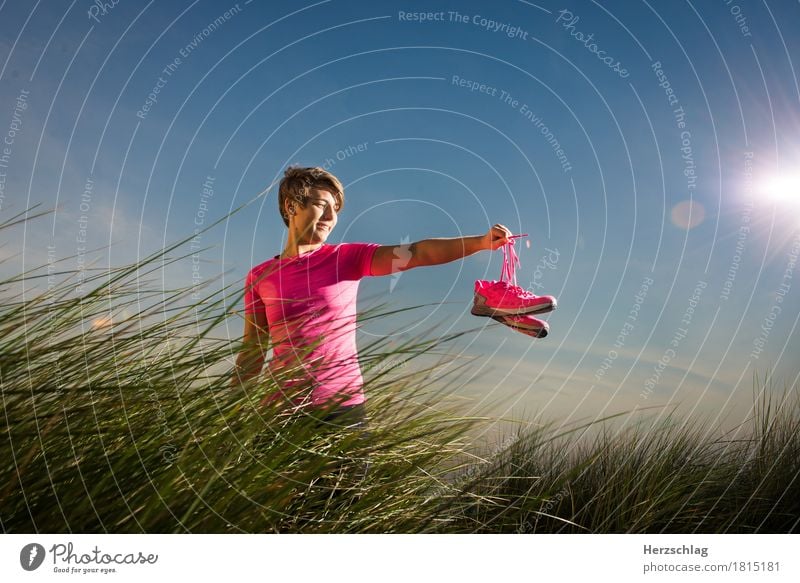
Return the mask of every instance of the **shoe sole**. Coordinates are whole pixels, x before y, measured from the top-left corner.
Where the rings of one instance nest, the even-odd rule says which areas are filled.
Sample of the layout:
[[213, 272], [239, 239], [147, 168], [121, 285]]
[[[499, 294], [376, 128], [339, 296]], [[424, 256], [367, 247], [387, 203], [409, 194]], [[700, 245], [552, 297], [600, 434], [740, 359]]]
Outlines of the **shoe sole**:
[[495, 320], [502, 323], [510, 328], [527, 335], [537, 338], [543, 338], [547, 336], [550, 330], [546, 327], [540, 328], [528, 328], [520, 327], [506, 321], [502, 316], [493, 317], [494, 321]]
[[514, 310], [508, 309], [497, 309], [484, 305], [472, 304], [471, 314], [478, 316], [493, 317], [497, 316], [531, 314], [538, 314], [550, 312], [557, 308], [557, 302], [555, 299], [551, 302], [531, 307], [522, 307]]

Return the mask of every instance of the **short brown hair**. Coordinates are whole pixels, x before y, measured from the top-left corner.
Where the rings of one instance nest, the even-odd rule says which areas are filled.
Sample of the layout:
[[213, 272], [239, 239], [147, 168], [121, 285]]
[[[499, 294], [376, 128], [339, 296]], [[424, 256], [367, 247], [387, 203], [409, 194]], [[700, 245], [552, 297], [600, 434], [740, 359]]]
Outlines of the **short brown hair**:
[[278, 199], [279, 211], [286, 226], [289, 227], [289, 220], [285, 210], [285, 200], [293, 200], [305, 207], [310, 196], [310, 189], [320, 189], [329, 191], [336, 201], [336, 209], [337, 213], [344, 207], [344, 189], [340, 181], [332, 174], [320, 167], [311, 167], [289, 166], [280, 182]]

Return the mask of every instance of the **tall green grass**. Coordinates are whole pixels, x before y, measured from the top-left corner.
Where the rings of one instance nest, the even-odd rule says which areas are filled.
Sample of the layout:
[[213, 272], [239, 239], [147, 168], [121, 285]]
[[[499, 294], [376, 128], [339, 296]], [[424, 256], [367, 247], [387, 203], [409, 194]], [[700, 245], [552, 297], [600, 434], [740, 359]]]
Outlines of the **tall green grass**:
[[444, 504], [442, 511], [453, 516], [449, 528], [455, 532], [580, 533], [779, 533], [796, 532], [800, 523], [800, 399], [796, 390], [775, 391], [769, 379], [761, 383], [755, 378], [754, 413], [744, 428], [719, 438], [705, 424], [683, 420], [671, 414], [654, 426], [642, 422], [613, 432], [607, 425], [592, 423], [592, 436], [586, 439], [587, 425], [557, 432], [551, 423], [521, 433], [506, 447], [494, 452], [461, 479], [459, 493]]
[[[223, 323], [240, 330], [240, 282], [192, 301], [193, 288], [168, 289], [149, 283], [187, 257], [179, 254], [185, 240], [131, 265], [88, 272], [81, 295], [74, 294], [76, 271], [48, 266], [0, 281], [3, 296], [0, 311], [0, 526], [4, 532], [63, 532], [162, 533], [203, 532], [464, 532], [788, 532], [797, 530], [800, 513], [799, 410], [796, 390], [777, 399], [759, 383], [752, 429], [744, 439], [710, 439], [698, 425], [687, 425], [672, 416], [657, 429], [600, 430], [587, 442], [583, 426], [557, 432], [552, 424], [521, 432], [487, 452], [479, 452], [468, 437], [492, 419], [465, 415], [452, 390], [469, 370], [448, 353], [449, 343], [472, 330], [442, 336], [434, 329], [389, 348], [385, 337], [362, 347], [360, 356], [367, 384], [370, 435], [321, 423], [308, 410], [261, 404], [265, 394], [278, 390], [277, 381], [264, 376], [231, 390], [232, 363], [242, 344], [218, 335]], [[360, 321], [393, 317], [398, 311], [379, 306], [360, 315]], [[47, 292], [23, 297], [17, 289], [47, 282]]]

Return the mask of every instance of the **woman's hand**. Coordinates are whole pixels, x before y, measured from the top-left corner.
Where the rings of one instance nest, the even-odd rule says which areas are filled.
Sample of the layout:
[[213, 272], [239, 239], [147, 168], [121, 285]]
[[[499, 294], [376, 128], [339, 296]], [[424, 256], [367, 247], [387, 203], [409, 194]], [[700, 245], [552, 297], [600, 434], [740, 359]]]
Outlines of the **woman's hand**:
[[507, 238], [513, 234], [508, 228], [501, 224], [494, 224], [482, 239], [482, 249], [487, 250], [495, 250], [504, 245], [511, 239]]

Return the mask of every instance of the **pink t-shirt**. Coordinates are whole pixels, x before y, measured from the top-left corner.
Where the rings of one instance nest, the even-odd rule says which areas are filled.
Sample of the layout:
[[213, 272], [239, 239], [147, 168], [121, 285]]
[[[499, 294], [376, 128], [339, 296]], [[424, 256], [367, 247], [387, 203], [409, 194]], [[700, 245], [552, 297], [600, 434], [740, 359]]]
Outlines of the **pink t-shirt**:
[[[364, 402], [363, 379], [358, 362], [356, 342], [356, 305], [358, 285], [362, 277], [371, 275], [371, 263], [375, 250], [381, 245], [372, 243], [344, 243], [333, 245], [325, 244], [313, 251], [300, 256], [281, 259], [276, 257], [256, 266], [249, 271], [245, 284], [245, 314], [265, 311], [274, 354], [268, 368], [272, 374], [293, 366], [299, 368], [282, 384], [287, 397], [297, 404], [310, 401], [314, 405], [321, 405], [335, 395], [351, 395], [341, 405], [354, 405]], [[282, 398], [277, 393], [272, 399]]]

